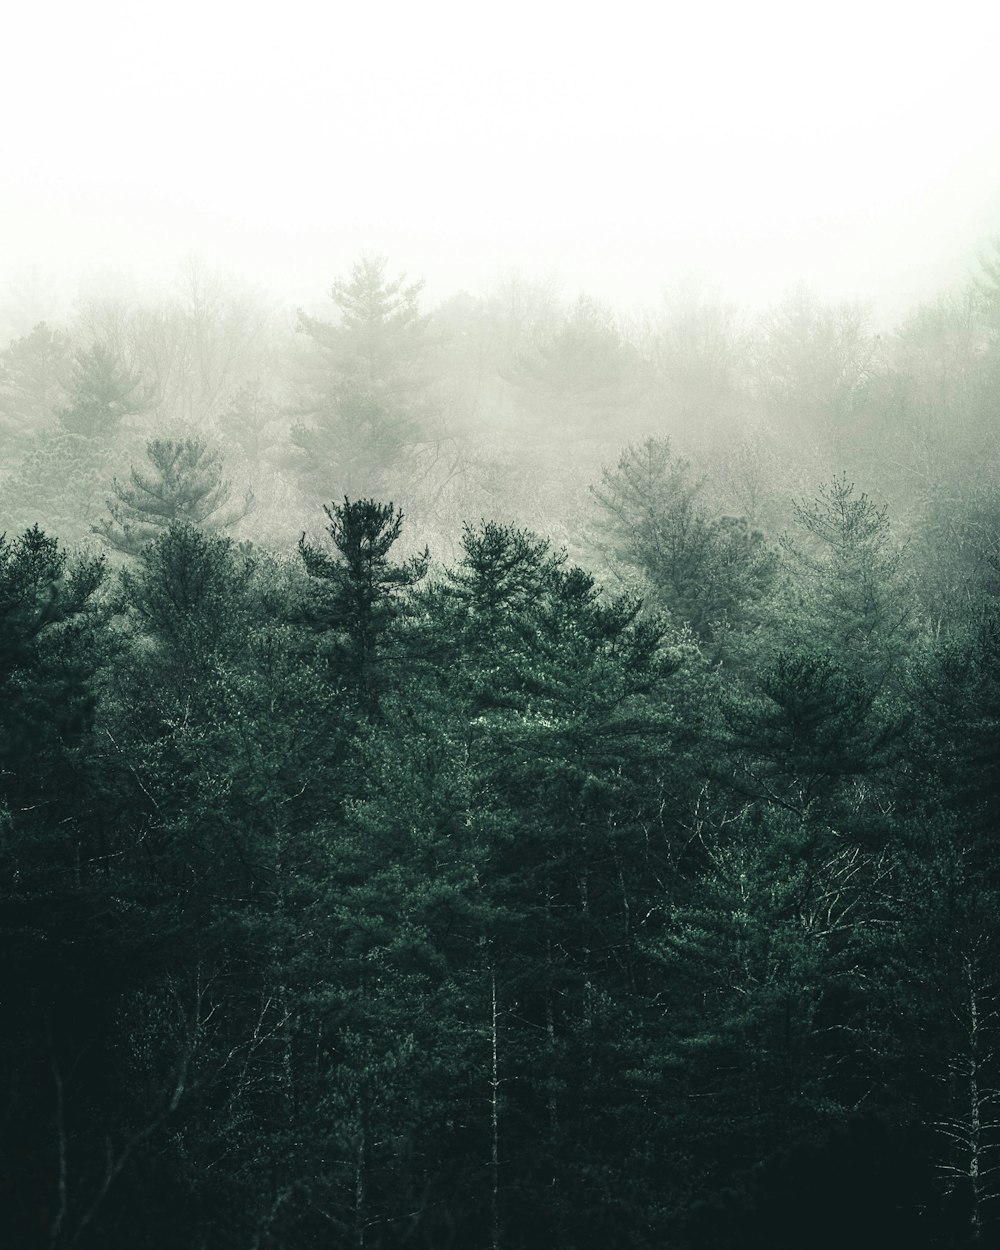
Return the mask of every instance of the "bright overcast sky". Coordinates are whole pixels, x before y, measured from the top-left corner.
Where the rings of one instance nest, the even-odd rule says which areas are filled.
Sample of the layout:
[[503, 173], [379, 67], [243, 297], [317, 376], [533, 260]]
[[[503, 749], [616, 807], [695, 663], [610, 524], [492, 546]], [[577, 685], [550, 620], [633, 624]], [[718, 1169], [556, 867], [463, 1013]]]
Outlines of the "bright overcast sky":
[[3, 18], [4, 70], [0, 85], [0, 280], [35, 267], [76, 291], [80, 279], [105, 270], [163, 279], [190, 253], [292, 300], [315, 300], [361, 251], [386, 252], [393, 268], [427, 278], [430, 297], [483, 288], [506, 269], [559, 274], [567, 294], [582, 289], [624, 305], [655, 302], [664, 288], [697, 275], [738, 302], [774, 299], [802, 279], [828, 298], [903, 296], [963, 277], [979, 243], [1000, 231], [1000, 97], [996, 77], [1000, 5], [962, 4], [662, 0], [658, 3], [355, 1], [148, 4], [142, 0], [24, 3]]

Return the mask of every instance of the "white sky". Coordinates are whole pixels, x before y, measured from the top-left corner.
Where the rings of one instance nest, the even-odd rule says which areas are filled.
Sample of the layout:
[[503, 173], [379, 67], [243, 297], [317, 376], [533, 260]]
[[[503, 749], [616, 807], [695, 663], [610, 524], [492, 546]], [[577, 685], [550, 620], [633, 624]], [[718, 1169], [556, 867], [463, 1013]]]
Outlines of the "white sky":
[[869, 297], [886, 309], [965, 275], [985, 237], [1000, 233], [1000, 4], [973, 3], [660, 0], [657, 4], [409, 0], [157, 3], [148, 0], [24, 1], [0, 26], [5, 51], [0, 101], [0, 281], [34, 266], [73, 293], [88, 274], [114, 269], [143, 280], [169, 278], [189, 252], [294, 301], [312, 302], [363, 251], [387, 252], [392, 268], [428, 278], [428, 298], [485, 287], [506, 269], [561, 276], [567, 294], [583, 289], [622, 305], [655, 302], [664, 288], [697, 275], [737, 302], [770, 301], [803, 279], [828, 298]]

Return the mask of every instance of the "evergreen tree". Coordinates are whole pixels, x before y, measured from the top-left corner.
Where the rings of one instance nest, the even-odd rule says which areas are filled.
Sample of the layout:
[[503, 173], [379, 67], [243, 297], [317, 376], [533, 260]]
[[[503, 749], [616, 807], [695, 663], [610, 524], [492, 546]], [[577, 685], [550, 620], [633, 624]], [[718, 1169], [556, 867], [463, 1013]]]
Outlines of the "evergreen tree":
[[265, 1237], [301, 1184], [316, 1196], [300, 1173], [323, 1129], [317, 1118], [328, 1092], [313, 1080], [313, 1067], [299, 1052], [315, 1040], [316, 1015], [310, 1009], [319, 964], [329, 955], [323, 928], [305, 936], [326, 870], [331, 815], [341, 804], [342, 729], [301, 631], [286, 620], [304, 590], [299, 571], [190, 525], [176, 524], [150, 542], [120, 578], [122, 653], [106, 685], [104, 769], [107, 804], [120, 830], [142, 848], [142, 873], [134, 885], [152, 931], [173, 935], [143, 995], [128, 998], [121, 1013], [136, 1057], [127, 1088], [147, 1116], [166, 1107], [150, 1157], [129, 1163], [132, 1178], [147, 1164], [165, 1173], [160, 1183], [179, 1208], [155, 1235], [178, 1246], [206, 1236], [221, 1236], [225, 1244]]
[[880, 689], [900, 670], [914, 637], [914, 603], [908, 581], [903, 549], [893, 541], [887, 505], [880, 507], [842, 474], [821, 487], [815, 499], [794, 504], [794, 513], [799, 531], [784, 542], [792, 576], [788, 588], [795, 607], [788, 605], [783, 614], [795, 638], [812, 638]]
[[428, 468], [424, 452], [440, 440], [435, 421], [437, 413], [427, 372], [429, 344], [426, 318], [418, 311], [422, 282], [406, 285], [405, 278], [387, 279], [385, 258], [365, 257], [354, 265], [348, 278], [338, 280], [330, 291], [340, 317], [334, 324], [299, 313], [300, 330], [309, 337], [310, 350], [304, 363], [299, 422], [293, 427], [292, 440], [303, 454], [301, 471], [306, 482], [322, 495], [334, 484], [354, 495], [364, 494], [395, 480], [404, 468], [410, 485]]
[[1, 504], [8, 521], [18, 528], [36, 523], [70, 541], [87, 536], [98, 511], [100, 499], [123, 452], [122, 420], [143, 409], [146, 400], [137, 380], [122, 368], [112, 350], [100, 344], [68, 360], [69, 344], [40, 326], [31, 338], [46, 335], [34, 348], [43, 359], [23, 358], [25, 352], [18, 350], [20, 372], [32, 363], [42, 374], [31, 383], [44, 391], [49, 370], [62, 374], [60, 386], [49, 388], [67, 401], [56, 408], [59, 424], [54, 430], [40, 419], [24, 445], [22, 458], [12, 470]]
[[[797, 531], [775, 552], [743, 519], [720, 516], [693, 470], [661, 439], [629, 450], [602, 486], [611, 567], [643, 579], [648, 599], [608, 593], [538, 533], [491, 521], [465, 527], [455, 563], [431, 573], [428, 552], [401, 559], [402, 513], [368, 496], [327, 505], [325, 535], [281, 559], [219, 533], [232, 515], [218, 455], [196, 439], [151, 442], [150, 465], [116, 488], [104, 533], [134, 555], [110, 589], [102, 562], [71, 558], [37, 527], [0, 543], [0, 1045], [6, 1082], [0, 1106], [0, 1236], [57, 1250], [185, 1250], [189, 1247], [488, 1245], [756, 1250], [760, 1246], [879, 1244], [898, 1234], [920, 1250], [990, 1243], [1000, 1187], [1000, 981], [997, 976], [1000, 671], [990, 497], [962, 520], [978, 545], [939, 633], [917, 630], [916, 597], [884, 509], [839, 476], [793, 508]], [[342, 324], [314, 330], [340, 387], [363, 355], [400, 362], [417, 294], [373, 268], [340, 285]], [[108, 446], [129, 398], [93, 352], [52, 445]], [[542, 371], [574, 359], [567, 339]]]
[[879, 960], [878, 928], [888, 895], [889, 865], [884, 855], [864, 853], [844, 839], [818, 852], [811, 824], [781, 811], [764, 814], [708, 801], [698, 811], [699, 871], [662, 904], [662, 921], [650, 935], [650, 951], [661, 963], [656, 1006], [663, 1024], [649, 1072], [670, 1120], [666, 1146], [677, 1173], [674, 1218], [690, 1238], [699, 1208], [722, 1207], [728, 1193], [750, 1204], [757, 1169], [791, 1145], [820, 1141], [867, 1095], [875, 1075], [869, 1054], [880, 1035], [871, 1026], [867, 999]]
[[780, 652], [770, 661], [762, 657], [759, 669], [746, 675], [743, 684], [730, 692], [723, 703], [733, 755], [718, 764], [735, 766], [729, 780], [738, 792], [802, 817], [822, 813], [825, 820], [857, 837], [880, 839], [889, 827], [877, 814], [890, 808], [903, 728], [902, 710], [880, 697], [878, 690], [835, 651], [799, 645]]
[[[692, 799], [691, 761], [701, 730], [696, 652], [664, 636], [664, 623], [642, 620], [635, 600], [600, 601], [593, 581], [534, 535], [489, 523], [465, 531], [461, 564], [415, 598], [404, 637], [413, 654], [403, 695], [421, 737], [429, 735], [438, 769], [453, 759], [470, 788], [461, 827], [454, 832], [475, 875], [486, 977], [494, 1002], [499, 1091], [495, 1103], [501, 1152], [498, 1218], [505, 1239], [522, 1246], [541, 1234], [557, 1244], [646, 1244], [636, 1156], [625, 1149], [623, 1135], [650, 1129], [632, 1073], [643, 1068], [647, 1040], [628, 994], [645, 973], [631, 918], [648, 913], [650, 882], [672, 876], [677, 849], [673, 812]], [[615, 1159], [628, 1154], [634, 1171], [626, 1178]], [[627, 1082], [609, 1076], [623, 1066], [631, 1070]]]
[[62, 427], [70, 433], [98, 440], [109, 440], [116, 435], [123, 420], [144, 410], [149, 400], [139, 379], [125, 369], [112, 351], [105, 344], [97, 343], [89, 349], [78, 353], [75, 358], [68, 403], [58, 414]]
[[232, 494], [231, 484], [223, 478], [222, 456], [201, 438], [187, 438], [182, 440], [154, 439], [147, 444], [146, 453], [153, 472], [144, 471], [133, 465], [128, 483], [113, 480], [113, 497], [106, 500], [111, 515], [92, 528], [111, 548], [134, 556], [150, 541], [176, 523], [187, 523], [213, 530], [232, 528], [253, 508], [253, 494], [248, 488], [241, 506], [228, 507]]
[[96, 1210], [107, 1181], [105, 1144], [118, 1136], [122, 1124], [112, 1091], [118, 1079], [116, 1002], [136, 969], [137, 932], [127, 902], [108, 879], [119, 850], [101, 817], [93, 733], [100, 689], [99, 667], [111, 649], [102, 635], [107, 612], [102, 593], [105, 571], [101, 561], [69, 559], [55, 540], [34, 529], [13, 540], [0, 539], [0, 912], [3, 916], [0, 1037], [5, 1085], [0, 1153], [4, 1192], [0, 1234], [9, 1244], [45, 1243], [60, 1250], [82, 1236], [87, 1210]]
[[995, 1203], [1000, 1193], [1000, 1172], [995, 1155], [1000, 1147], [1000, 982], [996, 970], [998, 897], [996, 872], [984, 871], [981, 848], [966, 842], [966, 824], [950, 810], [931, 801], [911, 827], [897, 873], [895, 941], [886, 944], [882, 1012], [894, 1043], [887, 1059], [886, 1085], [911, 1121], [921, 1125], [940, 1212], [951, 1239], [939, 1244], [970, 1245], [989, 1244], [998, 1229]]
[[398, 598], [426, 575], [429, 551], [398, 564], [388, 558], [402, 531], [403, 515], [391, 502], [385, 505], [368, 498], [352, 502], [345, 496], [343, 504], [324, 505], [329, 523], [326, 530], [337, 555], [332, 555], [300, 538], [299, 552], [316, 589], [312, 617], [319, 628], [336, 631], [343, 640], [339, 650], [342, 672], [354, 692], [359, 707], [371, 712], [377, 707], [380, 684], [378, 654], [381, 638], [398, 612]]
[[64, 332], [50, 328], [45, 322], [40, 322], [29, 334], [14, 340], [0, 355], [0, 418], [9, 434], [22, 436], [34, 433], [51, 426], [53, 419], [70, 391], [72, 366], [70, 339]]
[[86, 727], [93, 713], [93, 671], [97, 661], [93, 635], [99, 620], [97, 603], [105, 572], [102, 560], [69, 560], [56, 541], [35, 527], [11, 542], [0, 535], [0, 694], [5, 712], [0, 730], [0, 766], [4, 795], [21, 785], [32, 787], [29, 777], [37, 770], [52, 766], [50, 750], [59, 757]]
[[604, 470], [602, 484], [592, 491], [604, 510], [610, 555], [644, 574], [656, 605], [667, 610], [680, 623], [687, 623], [701, 639], [720, 641], [727, 630], [754, 623], [756, 606], [773, 584], [777, 560], [760, 532], [750, 527], [742, 517], [713, 516], [701, 499], [703, 484], [693, 476], [691, 463], [674, 455], [668, 440], [651, 438], [638, 447], [629, 447], [622, 455], [615, 470]]

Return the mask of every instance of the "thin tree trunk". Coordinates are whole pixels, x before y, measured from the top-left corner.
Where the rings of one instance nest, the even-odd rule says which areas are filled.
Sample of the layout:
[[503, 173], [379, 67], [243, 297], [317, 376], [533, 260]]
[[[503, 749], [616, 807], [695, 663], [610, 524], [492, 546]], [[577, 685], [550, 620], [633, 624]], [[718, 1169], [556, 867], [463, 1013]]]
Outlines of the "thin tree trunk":
[[50, 1038], [50, 1060], [56, 1092], [56, 1119], [58, 1150], [57, 1184], [58, 1204], [50, 1232], [50, 1246], [55, 1247], [59, 1241], [67, 1210], [67, 1153], [63, 1081], [55, 1055], [54, 1047]]
[[970, 962], [968, 966], [969, 988], [969, 1106], [970, 1121], [969, 1143], [970, 1147], [969, 1168], [971, 1195], [970, 1227], [971, 1239], [975, 1244], [980, 1241], [982, 1228], [981, 1205], [981, 1180], [979, 1167], [981, 1148], [981, 1123], [979, 1089], [978, 1035], [979, 1025], [979, 1007], [974, 966]]
[[492, 967], [490, 972], [491, 986], [491, 1116], [491, 1240], [492, 1250], [500, 1250], [499, 1194], [500, 1174], [499, 1133], [499, 1079], [498, 1056], [498, 1010], [495, 971]]
[[364, 1250], [366, 1226], [366, 1153], [367, 1145], [366, 1118], [363, 1106], [358, 1102], [358, 1131], [354, 1175], [354, 1239], [356, 1250]]

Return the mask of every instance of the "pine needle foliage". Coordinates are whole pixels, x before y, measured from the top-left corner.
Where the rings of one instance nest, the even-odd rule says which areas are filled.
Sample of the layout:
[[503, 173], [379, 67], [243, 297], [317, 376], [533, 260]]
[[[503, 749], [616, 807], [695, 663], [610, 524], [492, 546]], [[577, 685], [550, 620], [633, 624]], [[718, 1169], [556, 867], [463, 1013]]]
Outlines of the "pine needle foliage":
[[201, 438], [153, 439], [147, 445], [147, 456], [152, 472], [132, 466], [128, 484], [115, 479], [112, 498], [108, 500], [110, 515], [93, 528], [113, 550], [136, 556], [145, 545], [177, 523], [186, 523], [215, 531], [231, 528], [253, 508], [253, 491], [247, 490], [241, 505], [228, 506], [232, 496], [231, 483], [223, 478], [222, 456]]

